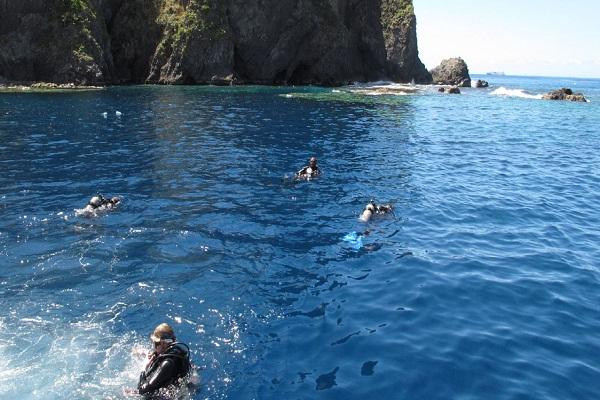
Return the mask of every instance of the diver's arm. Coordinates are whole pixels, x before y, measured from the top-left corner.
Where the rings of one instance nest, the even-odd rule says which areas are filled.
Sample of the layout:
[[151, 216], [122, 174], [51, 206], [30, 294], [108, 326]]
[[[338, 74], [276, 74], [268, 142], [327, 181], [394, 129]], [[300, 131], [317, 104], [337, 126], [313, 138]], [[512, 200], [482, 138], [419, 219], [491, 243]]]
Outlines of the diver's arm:
[[165, 359], [160, 365], [153, 373], [151, 377], [150, 377], [138, 386], [138, 390], [139, 394], [145, 394], [166, 386], [172, 381], [177, 372], [175, 363], [169, 359]]
[[308, 167], [309, 166], [306, 166], [304, 167], [296, 173], [296, 176], [301, 176], [306, 174]]

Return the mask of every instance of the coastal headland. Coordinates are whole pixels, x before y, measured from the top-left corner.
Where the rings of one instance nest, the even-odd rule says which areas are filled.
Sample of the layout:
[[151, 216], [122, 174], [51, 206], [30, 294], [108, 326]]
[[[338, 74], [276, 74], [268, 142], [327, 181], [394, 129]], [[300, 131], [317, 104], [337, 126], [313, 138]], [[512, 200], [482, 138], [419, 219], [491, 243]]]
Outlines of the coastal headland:
[[397, 82], [431, 83], [431, 76], [419, 58], [416, 31], [416, 20], [412, 0], [337, 0], [326, 2], [315, 0], [126, 0], [0, 0], [0, 82], [43, 82], [89, 86], [148, 83], [169, 84], [311, 84], [335, 86], [357, 81], [391, 80]]

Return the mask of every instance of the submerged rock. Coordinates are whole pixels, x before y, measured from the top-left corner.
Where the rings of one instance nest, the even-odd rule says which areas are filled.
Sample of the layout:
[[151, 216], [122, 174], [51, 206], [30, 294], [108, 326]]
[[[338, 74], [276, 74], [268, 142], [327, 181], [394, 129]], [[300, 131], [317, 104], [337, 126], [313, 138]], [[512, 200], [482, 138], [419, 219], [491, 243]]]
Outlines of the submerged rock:
[[472, 86], [476, 88], [485, 88], [489, 87], [489, 83], [488, 82], [484, 80], [480, 80], [478, 79], [472, 83]]
[[580, 102], [587, 102], [587, 100], [582, 93], [573, 93], [572, 89], [566, 88], [560, 88], [562, 89], [555, 90], [543, 95], [541, 99], [550, 100], [562, 100]]
[[459, 57], [460, 58], [454, 58], [443, 60], [437, 67], [430, 71], [434, 84], [451, 85], [462, 87], [471, 87], [471, 81], [467, 65], [463, 59]]
[[446, 93], [451, 94], [461, 94], [461, 92], [459, 88], [455, 86], [451, 87], [440, 87], [438, 90], [438, 92]]
[[97, 0], [28, 0], [14, 1], [0, 0], [0, 75], [12, 81], [38, 81], [87, 85], [119, 83], [212, 84], [225, 85], [234, 83], [339, 85], [357, 81], [370, 81], [388, 79], [401, 82], [431, 83], [431, 77], [418, 57], [415, 17], [412, 0]]

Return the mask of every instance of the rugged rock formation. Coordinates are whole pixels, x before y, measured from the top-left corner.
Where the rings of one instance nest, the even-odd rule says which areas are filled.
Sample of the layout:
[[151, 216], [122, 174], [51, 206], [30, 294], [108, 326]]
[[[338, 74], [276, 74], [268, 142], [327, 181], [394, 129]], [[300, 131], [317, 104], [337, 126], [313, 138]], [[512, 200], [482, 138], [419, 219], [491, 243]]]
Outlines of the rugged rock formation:
[[581, 102], [587, 102], [587, 100], [582, 93], [573, 93], [571, 89], [567, 88], [561, 88], [561, 89], [553, 91], [543, 95], [541, 99], [550, 100], [561, 100]]
[[9, 80], [88, 84], [135, 83], [214, 83], [315, 84], [336, 85], [354, 81], [391, 79], [395, 81], [429, 83], [432, 79], [418, 57], [415, 16], [411, 0], [82, 0], [0, 0], [0, 76]]
[[462, 87], [471, 87], [471, 81], [467, 66], [463, 59], [459, 57], [460, 58], [454, 58], [443, 60], [439, 66], [430, 71], [434, 83], [437, 84], [452, 85]]
[[399, 81], [409, 81], [408, 77], [412, 77], [416, 82], [423, 83], [430, 83], [432, 79], [431, 75], [426, 69], [418, 57], [418, 51], [416, 31], [416, 20], [412, 0], [381, 0], [381, 21], [384, 34], [386, 51], [386, 62], [388, 75], [392, 80]]

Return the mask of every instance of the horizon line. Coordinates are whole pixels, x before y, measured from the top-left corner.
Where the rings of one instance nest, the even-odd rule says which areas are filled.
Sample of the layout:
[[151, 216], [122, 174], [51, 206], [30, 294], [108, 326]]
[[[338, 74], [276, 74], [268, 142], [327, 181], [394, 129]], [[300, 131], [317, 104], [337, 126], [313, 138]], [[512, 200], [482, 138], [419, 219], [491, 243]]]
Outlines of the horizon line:
[[513, 74], [505, 73], [501, 71], [489, 71], [491, 72], [502, 72], [502, 74], [493, 74], [489, 75], [489, 72], [483, 72], [485, 73], [477, 72], [473, 72], [469, 75], [475, 75], [490, 76], [500, 77], [504, 76], [509, 77], [519, 77], [542, 78], [550, 78], [573, 79], [581, 79], [596, 80], [600, 80], [600, 76], [596, 77], [584, 76], [568, 76], [546, 75], [537, 75], [517, 74]]

